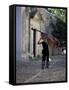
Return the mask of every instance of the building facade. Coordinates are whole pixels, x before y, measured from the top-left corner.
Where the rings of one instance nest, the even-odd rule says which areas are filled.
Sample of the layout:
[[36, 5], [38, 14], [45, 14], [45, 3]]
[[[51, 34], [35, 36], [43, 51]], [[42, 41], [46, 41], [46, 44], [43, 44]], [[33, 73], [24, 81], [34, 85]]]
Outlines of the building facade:
[[[35, 31], [38, 30], [45, 33], [46, 33], [50, 36], [52, 35], [51, 33], [53, 29], [52, 25], [51, 24], [52, 22], [55, 26], [56, 24], [56, 17], [49, 13], [46, 9], [47, 8], [38, 8], [22, 7], [17, 7], [16, 10], [16, 56], [17, 60], [24, 59], [22, 58], [27, 58], [31, 57], [32, 58], [37, 57], [41, 57], [42, 55], [42, 46], [37, 44], [38, 40], [39, 40], [40, 36], [41, 33], [37, 31]], [[49, 47], [49, 52], [50, 56], [53, 55], [57, 55], [58, 53], [58, 47], [57, 49]], [[37, 29], [35, 30], [32, 30], [32, 29], [32, 28]]]

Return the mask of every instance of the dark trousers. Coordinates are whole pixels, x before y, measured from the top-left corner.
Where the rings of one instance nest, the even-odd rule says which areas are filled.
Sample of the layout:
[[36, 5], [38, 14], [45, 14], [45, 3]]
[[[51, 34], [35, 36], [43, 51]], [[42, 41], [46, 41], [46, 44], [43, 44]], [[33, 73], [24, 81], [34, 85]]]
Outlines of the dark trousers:
[[45, 55], [46, 54], [42, 54], [42, 69], [44, 69], [45, 64], [47, 69], [49, 66], [49, 54]]

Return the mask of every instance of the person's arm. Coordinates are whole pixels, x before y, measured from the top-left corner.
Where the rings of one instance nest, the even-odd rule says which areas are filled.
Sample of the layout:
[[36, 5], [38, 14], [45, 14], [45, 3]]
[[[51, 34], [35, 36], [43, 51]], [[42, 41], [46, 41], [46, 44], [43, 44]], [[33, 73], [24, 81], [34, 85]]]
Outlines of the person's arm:
[[42, 44], [43, 41], [42, 38], [40, 38], [37, 44]]

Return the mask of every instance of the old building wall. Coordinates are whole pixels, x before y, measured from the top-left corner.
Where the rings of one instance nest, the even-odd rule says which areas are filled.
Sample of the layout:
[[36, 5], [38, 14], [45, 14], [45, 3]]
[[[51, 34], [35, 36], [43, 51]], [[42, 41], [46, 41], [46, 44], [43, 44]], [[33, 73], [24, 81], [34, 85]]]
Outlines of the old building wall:
[[22, 39], [21, 48], [22, 52], [21, 57], [24, 58], [28, 58], [28, 56], [30, 52], [30, 36], [31, 38], [30, 30], [30, 26], [29, 13], [30, 12], [26, 11], [26, 7], [22, 7], [21, 10], [21, 23], [22, 21], [21, 26], [22, 34], [21, 32]]
[[[22, 60], [23, 58], [34, 57], [34, 45], [35, 47], [35, 54], [36, 58], [38, 56], [42, 56], [42, 45], [38, 45], [37, 43], [40, 37], [40, 32], [37, 32], [36, 30], [35, 45], [34, 44], [34, 34], [33, 30], [31, 30], [32, 27], [43, 32], [49, 33], [47, 34], [50, 36], [51, 36], [51, 32], [53, 29], [51, 25], [51, 22], [53, 22], [53, 24], [56, 24], [56, 20], [54, 16], [49, 13], [45, 8], [37, 8], [37, 11], [35, 15], [35, 18], [31, 19], [30, 17], [30, 13], [28, 8], [27, 10], [26, 7], [17, 7], [16, 12], [16, 31], [17, 29], [16, 34], [16, 39], [17, 37], [16, 42], [16, 46], [17, 44], [16, 49], [16, 54], [17, 60]], [[58, 49], [53, 49], [50, 47], [49, 48], [50, 57], [51, 56], [53, 52], [55, 56], [56, 55], [58, 54]]]
[[16, 60], [20, 60], [21, 58], [21, 8], [20, 7], [16, 7]]
[[[38, 12], [36, 12], [36, 14], [35, 14], [34, 18], [31, 20], [31, 24], [33, 28], [45, 33], [47, 33], [49, 36], [52, 36], [51, 32], [52, 32], [53, 29], [53, 27], [52, 27], [51, 23], [53, 23], [54, 26], [56, 25], [56, 17], [48, 12], [45, 8], [37, 8], [38, 9]], [[35, 44], [36, 44], [36, 56], [40, 55], [41, 56], [41, 50], [42, 50], [42, 46], [41, 45], [37, 45], [37, 42], [39, 39], [40, 38], [40, 35], [39, 32], [36, 33], [36, 38], [38, 38], [36, 39], [36, 43]], [[58, 55], [59, 52], [61, 53], [60, 51], [62, 50], [59, 49], [58, 51], [58, 48], [51, 48], [51, 47], [49, 47], [49, 53], [51, 57], [51, 55]], [[40, 18], [41, 18], [42, 20], [39, 21]], [[39, 18], [39, 17], [41, 17]]]

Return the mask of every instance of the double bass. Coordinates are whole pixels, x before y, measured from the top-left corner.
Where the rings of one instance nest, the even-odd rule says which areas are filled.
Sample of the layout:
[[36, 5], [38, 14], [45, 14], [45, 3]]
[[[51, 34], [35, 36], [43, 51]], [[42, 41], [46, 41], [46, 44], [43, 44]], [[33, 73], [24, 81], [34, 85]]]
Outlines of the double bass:
[[31, 30], [35, 30], [43, 34], [44, 35], [45, 35], [47, 41], [49, 46], [52, 48], [58, 48], [60, 44], [59, 40], [55, 37], [54, 36], [50, 36], [46, 33], [42, 32], [39, 30], [32, 28], [31, 29]]

